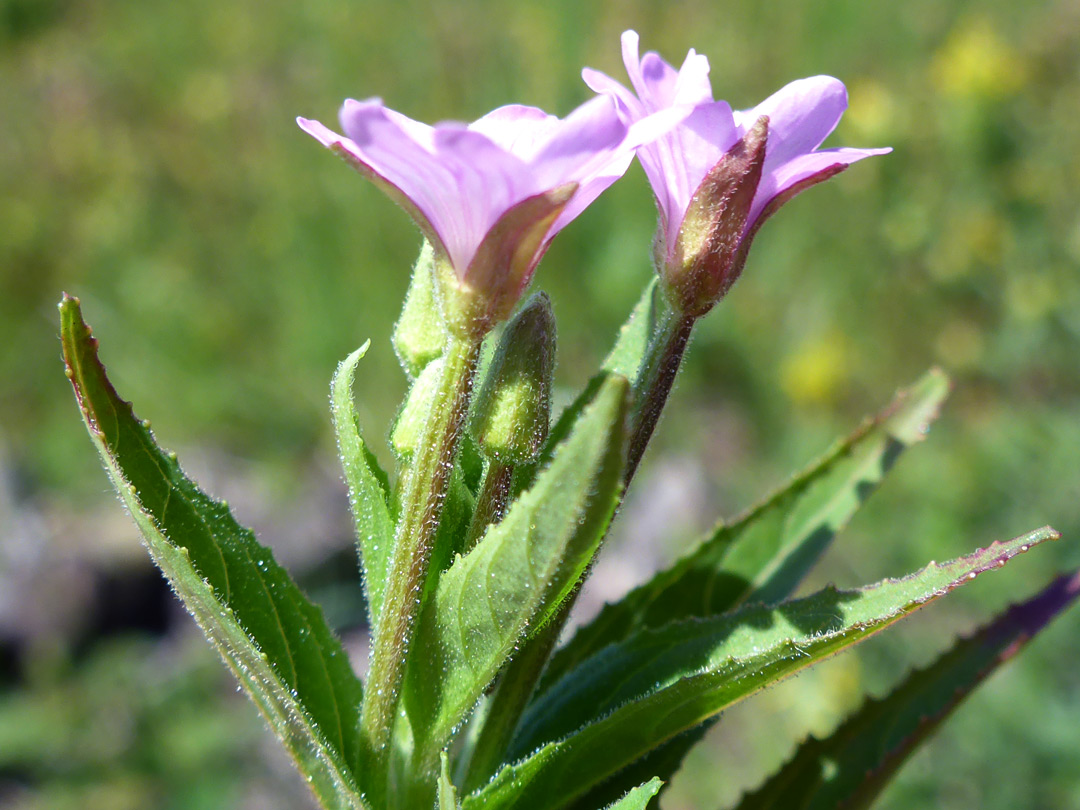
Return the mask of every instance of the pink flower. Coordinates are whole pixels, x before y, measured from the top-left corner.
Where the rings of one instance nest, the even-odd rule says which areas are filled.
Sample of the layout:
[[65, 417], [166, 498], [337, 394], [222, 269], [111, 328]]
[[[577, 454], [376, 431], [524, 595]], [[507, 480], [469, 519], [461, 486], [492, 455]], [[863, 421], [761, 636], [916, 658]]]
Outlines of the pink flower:
[[639, 59], [639, 36], [632, 30], [622, 35], [623, 60], [634, 92], [602, 73], [586, 68], [582, 76], [591, 89], [615, 99], [624, 118], [631, 123], [675, 106], [693, 105], [693, 110], [679, 125], [638, 149], [638, 157], [655, 192], [661, 220], [657, 243], [658, 269], [689, 311], [707, 311], [737, 279], [757, 228], [788, 199], [809, 186], [831, 177], [863, 158], [886, 153], [891, 149], [817, 148], [836, 126], [847, 106], [847, 93], [841, 81], [824, 75], [792, 82], [749, 111], [733, 111], [726, 102], [713, 100], [707, 58], [691, 49], [678, 72], [653, 51]]
[[665, 131], [690, 110], [672, 110], [631, 123], [619, 114], [612, 100], [602, 96], [585, 103], [562, 120], [533, 107], [514, 105], [500, 107], [471, 124], [444, 122], [430, 127], [385, 107], [379, 99], [345, 101], [340, 116], [345, 138], [316, 121], [297, 118], [302, 129], [339, 154], [405, 208], [434, 247], [437, 257], [453, 271], [450, 277], [462, 295], [477, 306], [466, 307], [483, 328], [508, 316], [529, 282], [535, 268], [552, 238], [627, 170], [637, 147]]

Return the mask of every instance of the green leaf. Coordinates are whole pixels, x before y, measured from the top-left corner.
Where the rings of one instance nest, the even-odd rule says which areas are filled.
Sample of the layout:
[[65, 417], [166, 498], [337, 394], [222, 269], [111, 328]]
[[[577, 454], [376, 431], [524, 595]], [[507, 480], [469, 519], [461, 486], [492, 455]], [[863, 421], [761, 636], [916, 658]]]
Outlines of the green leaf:
[[541, 463], [548, 461], [553, 451], [566, 437], [576, 422], [582, 410], [592, 402], [606, 379], [613, 374], [627, 378], [632, 388], [659, 326], [663, 304], [662, 296], [657, 285], [657, 277], [653, 276], [628, 319], [621, 327], [615, 344], [603, 363], [600, 373], [591, 378], [579, 395], [560, 414], [541, 453]]
[[339, 364], [331, 384], [331, 409], [340, 458], [344, 469], [361, 559], [371, 627], [376, 627], [381, 609], [387, 571], [394, 538], [394, 523], [387, 504], [387, 479], [362, 438], [353, 398], [353, 383], [356, 366], [370, 345], [369, 341]]
[[541, 693], [574, 666], [608, 644], [620, 641], [639, 629], [657, 627], [678, 619], [718, 615], [750, 601], [774, 602], [790, 595], [837, 533], [868, 498], [904, 450], [924, 437], [949, 390], [946, 376], [933, 369], [910, 389], [899, 394], [889, 406], [779, 491], [730, 525], [720, 526], [692, 552], [619, 601], [605, 606], [593, 621], [581, 628], [553, 658], [537, 691]]
[[662, 744], [603, 782], [598, 784], [571, 804], [568, 810], [589, 810], [609, 803], [625, 793], [630, 786], [640, 784], [652, 774], [660, 781], [659, 791], [666, 789], [666, 784], [680, 768], [685, 757], [694, 746], [699, 743], [718, 718], [714, 717], [676, 736]]
[[465, 809], [513, 807], [517, 810], [564, 807], [588, 789], [667, 740], [767, 686], [860, 641], [990, 569], [997, 568], [1034, 545], [1058, 535], [1046, 528], [942, 564], [933, 563], [913, 575], [846, 592], [830, 587], [814, 595], [775, 606], [751, 606], [720, 617], [689, 620], [641, 632], [590, 657], [533, 703], [523, 720], [510, 755], [526, 758], [502, 770], [485, 789], [465, 800]]
[[602, 364], [603, 370], [626, 377], [633, 385], [644, 360], [648, 355], [654, 338], [662, 329], [662, 322], [669, 312], [658, 283], [658, 276], [653, 275], [628, 319], [621, 327], [615, 344]]
[[445, 751], [440, 754], [441, 760], [441, 771], [438, 784], [438, 810], [460, 810], [460, 803], [458, 802], [456, 790], [451, 780], [450, 775], [449, 759]]
[[739, 803], [738, 810], [861, 810], [869, 807], [911, 754], [936, 731], [966, 697], [1060, 613], [1070, 606], [1080, 594], [1080, 571], [1059, 578], [1033, 598], [1007, 611], [924, 669], [913, 673], [886, 698], [870, 700], [826, 739], [808, 739], [782, 769]]
[[606, 810], [645, 810], [651, 800], [659, 791], [663, 783], [659, 778], [653, 778], [648, 782], [631, 790], [621, 799], [607, 806]]
[[111, 385], [97, 355], [97, 343], [82, 318], [78, 300], [66, 296], [60, 306], [64, 361], [89, 433], [120, 496], [141, 531], [150, 555], [289, 751], [325, 808], [360, 810], [364, 807], [355, 769], [361, 754], [357, 730], [362, 689], [340, 644], [326, 624], [320, 609], [308, 601], [264, 546], [259, 545], [250, 531], [236, 524], [226, 504], [212, 500], [184, 476], [174, 456], [157, 448], [147, 422], [140, 421]]
[[501, 522], [491, 527], [471, 552], [457, 559], [440, 578], [436, 595], [424, 608], [411, 659], [423, 665], [411, 668], [406, 701], [416, 734], [427, 736], [416, 744], [422, 758], [431, 756], [451, 734], [525, 636], [548, 620], [578, 581], [600, 543], [618, 501], [624, 453], [627, 382], [622, 377], [611, 377], [537, 480], [533, 487], [512, 505]]

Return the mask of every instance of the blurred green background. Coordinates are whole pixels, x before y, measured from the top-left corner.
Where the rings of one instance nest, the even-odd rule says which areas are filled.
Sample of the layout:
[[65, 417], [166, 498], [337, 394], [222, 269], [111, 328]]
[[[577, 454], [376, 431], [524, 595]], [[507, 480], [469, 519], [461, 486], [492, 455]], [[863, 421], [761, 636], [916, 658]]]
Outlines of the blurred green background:
[[[687, 546], [698, 531], [752, 503], [934, 363], [953, 374], [957, 390], [928, 442], [912, 451], [825, 559], [813, 582], [856, 586], [1052, 522], [1067, 538], [948, 598], [908, 624], [732, 711], [675, 782], [667, 808], [719, 808], [776, 766], [806, 732], [825, 733], [868, 692], [877, 694], [993, 611], [1034, 591], [1056, 571], [1080, 563], [1080, 207], [1080, 5], [1074, 2], [776, 2], [376, 2], [244, 0], [0, 0], [0, 701], [0, 805], [16, 808], [264, 808], [308, 806], [304, 785], [155, 574], [99, 469], [61, 370], [55, 304], [62, 290], [81, 296], [116, 384], [192, 472], [258, 530], [337, 622], [358, 663], [365, 658], [348, 524], [327, 415], [328, 379], [337, 361], [370, 336], [374, 341], [358, 383], [369, 438], [383, 436], [405, 385], [387, 340], [420, 238], [404, 214], [295, 128], [296, 114], [333, 122], [342, 98], [376, 96], [418, 120], [471, 119], [504, 102], [532, 103], [563, 115], [588, 97], [577, 72], [586, 64], [623, 77], [617, 37], [629, 26], [676, 65], [691, 46], [710, 56], [715, 94], [746, 108], [794, 78], [829, 72], [848, 83], [852, 107], [829, 144], [895, 147], [790, 203], [759, 235], [743, 279], [698, 329], [671, 406], [599, 568], [591, 602], [618, 593]], [[973, 698], [880, 801], [883, 808], [1080, 808], [1080, 611], [1073, 611]], [[598, 363], [647, 279], [655, 208], [637, 166], [555, 241], [536, 279], [553, 297], [560, 330], [558, 381], [568, 398]]]

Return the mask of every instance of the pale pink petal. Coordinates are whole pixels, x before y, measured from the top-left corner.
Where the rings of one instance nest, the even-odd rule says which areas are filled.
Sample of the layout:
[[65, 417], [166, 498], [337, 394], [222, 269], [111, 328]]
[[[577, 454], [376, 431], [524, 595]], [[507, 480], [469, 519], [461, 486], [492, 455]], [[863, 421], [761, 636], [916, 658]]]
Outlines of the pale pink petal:
[[646, 115], [644, 108], [636, 96], [620, 83], [600, 72], [590, 68], [583, 68], [582, 77], [587, 86], [595, 92], [601, 94], [605, 94], [615, 99], [624, 118], [630, 121], [636, 120]]
[[846, 148], [838, 148], [818, 151], [802, 155], [782, 165], [762, 177], [753, 201], [748, 221], [751, 225], [771, 201], [778, 195], [814, 176], [825, 172], [834, 167], [845, 167], [868, 157], [886, 154], [892, 151], [891, 148], [868, 149]]
[[[302, 128], [323, 144], [345, 155], [359, 169], [403, 205], [463, 279], [467, 274], [496, 287], [502, 274], [512, 286], [525, 282], [550, 239], [624, 172], [642, 139], [660, 136], [686, 116], [690, 108], [666, 109], [633, 125], [611, 97], [601, 96], [586, 103], [562, 120], [533, 107], [510, 105], [495, 110], [472, 124], [445, 122], [430, 127], [384, 107], [381, 100], [347, 101], [340, 112], [345, 137], [312, 120], [297, 119]], [[533, 233], [524, 254], [502, 240], [498, 254], [513, 256], [514, 268], [475, 267], [473, 262], [486, 237], [504, 217], [530, 200], [547, 200], [560, 214], [544, 234]], [[485, 253], [481, 263], [494, 260]], [[491, 289], [495, 297], [506, 293]]]
[[674, 105], [688, 104], [697, 105], [714, 101], [709, 77], [710, 65], [707, 58], [691, 49], [678, 73], [674, 95], [670, 103]]
[[628, 153], [632, 160], [633, 148], [624, 145], [629, 126], [619, 116], [615, 102], [609, 96], [597, 96], [579, 107], [545, 134], [549, 136], [532, 161], [541, 188], [551, 188], [564, 182], [583, 182], [590, 179], [596, 171], [604, 171], [611, 158], [611, 153], [617, 149]]
[[550, 133], [559, 126], [560, 120], [538, 108], [522, 105], [505, 105], [490, 112], [468, 126], [471, 131], [482, 133], [503, 149], [515, 155], [528, 163], [546, 140]]
[[735, 143], [738, 137], [729, 105], [725, 102], [713, 102], [697, 106], [675, 129], [638, 150], [638, 156], [652, 187], [666, 227], [668, 244], [674, 239], [693, 194], [707, 173]]
[[[451, 255], [459, 251], [455, 248], [460, 242], [460, 235], [452, 232], [458, 229], [447, 226], [454, 220], [453, 201], [456, 189], [456, 182], [452, 172], [434, 154], [433, 131], [428, 127], [403, 125], [402, 116], [388, 115], [385, 107], [377, 100], [361, 102], [347, 99], [341, 111], [342, 124], [356, 157], [379, 176], [397, 188], [410, 199], [438, 235]], [[420, 142], [413, 138], [414, 134], [423, 138]]]
[[742, 132], [747, 131], [762, 115], [769, 116], [769, 135], [766, 171], [787, 161], [815, 150], [835, 128], [847, 107], [847, 93], [843, 84], [837, 79], [827, 76], [815, 76], [790, 83], [750, 110], [739, 112], [737, 122]]
[[484, 135], [460, 127], [445, 127], [440, 124], [435, 127], [436, 159], [451, 172], [454, 182], [453, 190], [444, 202], [450, 213], [440, 226], [454, 267], [467, 267], [483, 237], [507, 209], [533, 193], [534, 182], [529, 169], [523, 161], [501, 148]]
[[589, 178], [582, 180], [576, 192], [566, 207], [554, 223], [549, 234], [549, 240], [570, 223], [602, 193], [623, 175], [634, 158], [633, 150], [619, 150], [613, 154], [602, 170], [593, 173]]

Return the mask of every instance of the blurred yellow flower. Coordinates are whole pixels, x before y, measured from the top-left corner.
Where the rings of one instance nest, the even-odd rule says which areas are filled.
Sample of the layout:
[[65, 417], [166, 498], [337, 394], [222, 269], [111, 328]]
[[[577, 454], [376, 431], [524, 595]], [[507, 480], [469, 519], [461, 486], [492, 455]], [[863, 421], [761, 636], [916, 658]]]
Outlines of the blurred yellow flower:
[[897, 126], [897, 106], [894, 96], [884, 84], [870, 79], [861, 79], [852, 84], [849, 91], [850, 105], [845, 116], [840, 125], [845, 136], [857, 140], [877, 141], [891, 139], [895, 141]]
[[1021, 90], [1028, 81], [1030, 70], [1022, 54], [999, 36], [992, 23], [981, 16], [960, 21], [935, 56], [931, 70], [931, 77], [938, 92], [945, 96], [999, 98], [1010, 96]]
[[780, 385], [787, 396], [797, 404], [825, 404], [836, 400], [848, 381], [851, 364], [851, 349], [845, 337], [838, 332], [828, 332], [815, 338], [811, 338], [797, 347], [782, 360], [780, 371]]

